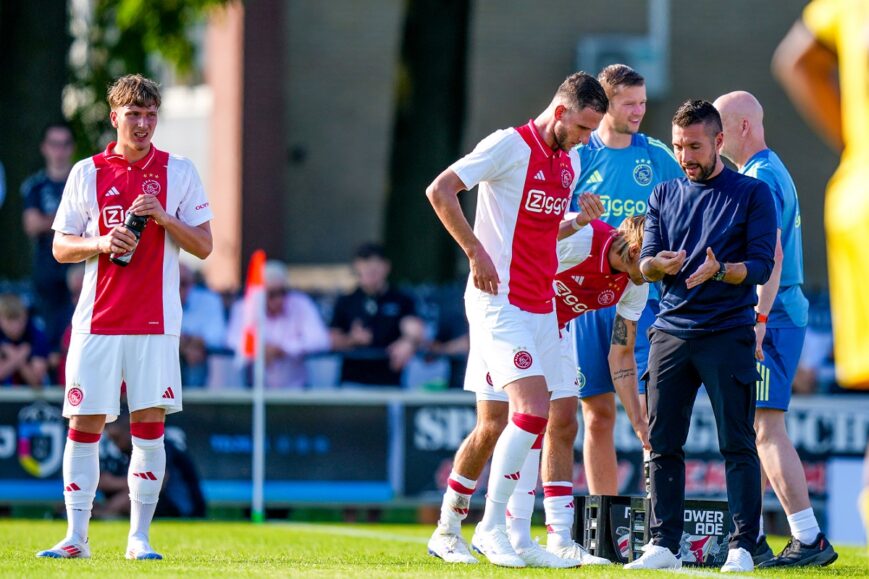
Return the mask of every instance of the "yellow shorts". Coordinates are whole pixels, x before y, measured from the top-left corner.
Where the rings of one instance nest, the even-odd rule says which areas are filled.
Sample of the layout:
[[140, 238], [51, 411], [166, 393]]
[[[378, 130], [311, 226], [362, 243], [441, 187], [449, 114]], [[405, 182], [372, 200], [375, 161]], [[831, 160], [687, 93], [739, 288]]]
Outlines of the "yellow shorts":
[[862, 176], [852, 171], [849, 176], [837, 174], [828, 186], [825, 213], [831, 304], [833, 319], [834, 350], [837, 378], [841, 386], [848, 388], [869, 388], [869, 288], [866, 283], [869, 279], [869, 194], [869, 173]]

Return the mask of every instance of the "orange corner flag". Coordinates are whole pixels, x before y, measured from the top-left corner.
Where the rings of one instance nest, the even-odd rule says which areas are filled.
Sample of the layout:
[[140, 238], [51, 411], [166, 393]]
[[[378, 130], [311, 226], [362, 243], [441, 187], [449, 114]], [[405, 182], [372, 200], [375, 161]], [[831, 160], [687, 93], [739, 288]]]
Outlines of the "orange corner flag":
[[244, 301], [244, 325], [242, 335], [241, 351], [244, 358], [250, 360], [254, 358], [256, 351], [256, 336], [258, 313], [258, 309], [264, 307], [264, 269], [266, 261], [266, 253], [262, 250], [257, 250], [253, 254], [249, 263]]

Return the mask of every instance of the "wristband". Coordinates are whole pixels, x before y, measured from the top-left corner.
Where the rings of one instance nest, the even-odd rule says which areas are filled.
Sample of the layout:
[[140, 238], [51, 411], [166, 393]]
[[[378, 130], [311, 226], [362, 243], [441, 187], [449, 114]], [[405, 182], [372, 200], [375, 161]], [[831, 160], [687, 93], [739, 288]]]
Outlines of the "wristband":
[[571, 220], [571, 225], [574, 231], [578, 231], [584, 227], [584, 225], [579, 225], [575, 218]]
[[757, 314], [756, 312], [756, 323], [760, 323], [765, 324], [768, 322], [768, 316], [767, 314], [763, 314], [758, 312]]

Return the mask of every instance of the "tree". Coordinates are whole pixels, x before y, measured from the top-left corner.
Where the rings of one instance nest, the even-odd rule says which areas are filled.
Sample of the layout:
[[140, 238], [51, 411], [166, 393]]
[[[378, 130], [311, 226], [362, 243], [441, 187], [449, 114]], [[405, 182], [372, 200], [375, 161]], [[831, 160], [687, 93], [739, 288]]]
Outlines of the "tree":
[[79, 149], [89, 154], [105, 143], [112, 132], [108, 117], [109, 110], [105, 98], [106, 89], [118, 76], [131, 73], [141, 73], [150, 77], [161, 77], [161, 72], [172, 73], [180, 79], [190, 81], [198, 80], [198, 72], [195, 67], [196, 45], [192, 36], [211, 10], [237, 0], [95, 0], [89, 22], [80, 22], [76, 43], [82, 46], [77, 60], [72, 62], [73, 82], [67, 89], [65, 99], [69, 106], [69, 115], [76, 132]]

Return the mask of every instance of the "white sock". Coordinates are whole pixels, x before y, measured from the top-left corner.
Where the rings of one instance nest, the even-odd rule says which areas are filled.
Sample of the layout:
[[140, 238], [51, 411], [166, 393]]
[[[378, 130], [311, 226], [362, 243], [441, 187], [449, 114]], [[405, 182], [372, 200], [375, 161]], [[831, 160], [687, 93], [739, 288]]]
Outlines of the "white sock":
[[131, 503], [130, 539], [137, 539], [147, 544], [149, 540], [149, 530], [165, 475], [166, 457], [163, 435], [153, 439], [145, 439], [132, 436], [132, 442], [133, 448], [128, 475], [128, 481]]
[[790, 527], [791, 535], [805, 545], [813, 544], [816, 540], [819, 533], [820, 529], [812, 508], [810, 507], [786, 517]]
[[475, 488], [477, 481], [464, 477], [453, 470], [449, 477], [442, 504], [439, 524], [448, 528], [455, 533], [460, 531], [462, 521], [468, 516], [470, 499]]
[[64, 450], [63, 463], [64, 500], [67, 512], [68, 524], [67, 538], [86, 542], [93, 503], [99, 480], [99, 434], [86, 433], [70, 429]]
[[540, 433], [544, 432], [547, 420], [541, 417], [519, 413], [515, 413], [499, 438], [493, 453], [484, 515], [480, 523], [481, 529], [489, 529], [506, 525], [506, 515], [507, 503], [520, 478], [521, 468], [532, 446]]
[[764, 531], [764, 518], [762, 513], [759, 520], [759, 528], [758, 541], [765, 534]]
[[544, 506], [546, 518], [547, 536], [547, 546], [551, 544], [556, 547], [565, 547], [570, 545], [573, 541], [571, 534], [575, 515], [575, 506], [571, 481], [560, 481], [558, 482], [544, 482]]
[[531, 532], [531, 520], [535, 503], [535, 499], [538, 477], [542, 444], [542, 436], [539, 436], [530, 450], [520, 471], [520, 478], [507, 504], [507, 515], [510, 519], [509, 534], [513, 548], [529, 547], [532, 543]]

